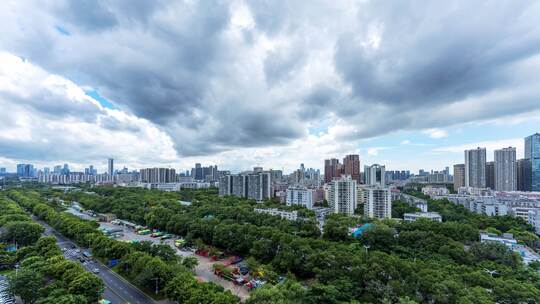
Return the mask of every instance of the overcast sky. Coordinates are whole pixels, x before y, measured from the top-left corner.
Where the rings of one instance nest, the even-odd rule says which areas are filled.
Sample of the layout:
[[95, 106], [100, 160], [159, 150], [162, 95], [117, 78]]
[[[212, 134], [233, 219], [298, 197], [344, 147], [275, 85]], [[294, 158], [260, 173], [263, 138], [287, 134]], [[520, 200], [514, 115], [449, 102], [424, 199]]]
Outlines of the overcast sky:
[[0, 7], [0, 165], [13, 170], [17, 162], [30, 162], [42, 166], [68, 162], [77, 170], [92, 164], [104, 170], [107, 158], [115, 157], [117, 165], [132, 168], [163, 165], [185, 170], [198, 161], [236, 171], [257, 165], [277, 169], [293, 170], [303, 162], [309, 167], [322, 168], [324, 158], [360, 153], [362, 165], [375, 162], [386, 164], [388, 169], [441, 169], [463, 160], [463, 149], [479, 145], [487, 147], [489, 160], [493, 149], [511, 145], [518, 147], [518, 155], [523, 154], [523, 137], [540, 131], [540, 2], [536, 1], [225, 1], [100, 1], [96, 0], [50, 1], [2, 0]]

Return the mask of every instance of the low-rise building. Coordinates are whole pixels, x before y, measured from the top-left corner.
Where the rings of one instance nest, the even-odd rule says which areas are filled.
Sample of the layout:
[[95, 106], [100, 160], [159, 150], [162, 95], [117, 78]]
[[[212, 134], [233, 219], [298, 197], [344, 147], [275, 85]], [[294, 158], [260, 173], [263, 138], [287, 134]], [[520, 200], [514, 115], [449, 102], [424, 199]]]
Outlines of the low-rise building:
[[457, 190], [458, 194], [463, 195], [483, 196], [493, 196], [496, 192], [489, 188], [464, 187], [462, 187]]
[[444, 187], [423, 187], [422, 189], [422, 193], [431, 197], [436, 196], [448, 195], [449, 193], [449, 192], [448, 188]]
[[501, 237], [495, 234], [484, 232], [480, 232], [480, 238], [481, 242], [491, 242], [500, 243], [506, 246], [511, 250], [519, 254], [525, 264], [529, 264], [531, 262], [536, 261], [540, 261], [540, 255], [535, 252], [530, 248], [524, 245], [518, 244], [517, 240], [514, 239], [512, 234], [504, 233]]
[[438, 222], [442, 222], [442, 218], [440, 214], [436, 212], [417, 212], [415, 213], [405, 213], [404, 216], [404, 221], [407, 222], [413, 222], [421, 218], [423, 218]]
[[528, 222], [529, 220], [529, 212], [532, 211], [536, 210], [538, 208], [530, 207], [512, 207], [509, 212], [512, 216], [522, 218], [524, 221]]
[[535, 232], [540, 235], [540, 209], [536, 208], [538, 209], [530, 210], [528, 212], [528, 223], [535, 227]]
[[489, 216], [503, 216], [508, 215], [508, 208], [505, 204], [494, 202], [475, 201], [470, 203], [470, 211], [475, 212], [479, 214], [483, 214]]
[[323, 207], [315, 207], [312, 209], [315, 213], [317, 218], [322, 219], [327, 218], [325, 217], [333, 213], [335, 211], [331, 208]]
[[416, 208], [420, 209], [421, 212], [427, 212], [427, 201], [423, 199], [410, 195], [401, 192], [400, 199], [405, 202], [412, 207], [416, 207]]
[[493, 233], [484, 232], [480, 232], [480, 241], [483, 242], [494, 242], [503, 244], [510, 248], [512, 248], [512, 246], [517, 244], [517, 240], [514, 239], [512, 234], [506, 233], [505, 233], [501, 236], [498, 235]]
[[284, 219], [295, 221], [298, 219], [297, 211], [286, 211], [275, 208], [267, 208], [269, 209], [263, 208], [255, 208], [254, 211], [258, 213], [268, 214], [274, 216], [279, 216]]

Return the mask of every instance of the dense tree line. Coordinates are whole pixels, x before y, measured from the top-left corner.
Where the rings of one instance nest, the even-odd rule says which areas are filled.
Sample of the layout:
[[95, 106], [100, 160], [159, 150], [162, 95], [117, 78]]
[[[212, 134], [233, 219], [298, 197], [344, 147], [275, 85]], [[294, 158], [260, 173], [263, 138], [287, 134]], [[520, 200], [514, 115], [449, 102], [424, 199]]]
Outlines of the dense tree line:
[[10, 275], [10, 289], [26, 303], [41, 303], [45, 304], [60, 303], [96, 303], [103, 289], [103, 284], [101, 280], [85, 270], [77, 263], [67, 260], [63, 257], [54, 237], [40, 237], [44, 230], [41, 225], [34, 223], [19, 205], [4, 196], [0, 196], [0, 239], [3, 244], [0, 249], [8, 245], [16, 245], [19, 250], [12, 252], [0, 251], [0, 269], [6, 270], [15, 268], [15, 264], [20, 267]]
[[[62, 207], [56, 200], [43, 200], [37, 192], [31, 191], [21, 191], [11, 190], [8, 195], [20, 205], [48, 223], [59, 232], [81, 245], [91, 249], [94, 256], [104, 261], [112, 259], [120, 259], [119, 270], [134, 283], [148, 290], [155, 290], [161, 294], [176, 300], [179, 294], [187, 292], [187, 287], [192, 296], [184, 303], [237, 303], [239, 299], [228, 291], [212, 283], [199, 283], [193, 278], [192, 269], [197, 263], [191, 258], [182, 259], [174, 253], [173, 249], [165, 245], [153, 245], [147, 242], [132, 244], [108, 238], [96, 229], [99, 225], [95, 222], [83, 220], [73, 215], [61, 211]], [[195, 285], [185, 280], [188, 275], [195, 281]]]
[[38, 240], [34, 246], [28, 247], [23, 250], [19, 253], [20, 263], [20, 269], [10, 279], [11, 287], [15, 294], [19, 295], [25, 303], [41, 303], [45, 304], [62, 303], [78, 304], [81, 303], [96, 303], [104, 288], [103, 282], [96, 276], [88, 272], [78, 263], [67, 260], [63, 257], [54, 237], [45, 237]]
[[[269, 285], [254, 292], [249, 303], [340, 303], [359, 302], [386, 303], [390, 302], [411, 303], [534, 303], [540, 302], [540, 279], [535, 270], [524, 265], [516, 255], [503, 246], [478, 243], [479, 229], [496, 229], [501, 232], [520, 232], [527, 237], [531, 227], [519, 219], [508, 217], [490, 217], [474, 214], [445, 200], [428, 202], [431, 211], [441, 212], [444, 223], [421, 220], [411, 223], [401, 223], [391, 220], [375, 222], [374, 228], [368, 230], [358, 239], [352, 239], [347, 229], [369, 221], [361, 217], [346, 217], [334, 215], [327, 219], [322, 237], [312, 218], [293, 222], [253, 212], [256, 202], [233, 197], [218, 197], [215, 190], [187, 190], [177, 193], [171, 193], [139, 189], [93, 188], [94, 194], [75, 192], [67, 194], [50, 192], [42, 194], [48, 198], [55, 197], [79, 201], [84, 207], [100, 212], [112, 212], [126, 219], [183, 236], [191, 243], [215, 246], [228, 252], [250, 257], [249, 261], [255, 273], [261, 273], [272, 282], [277, 283], [278, 274], [287, 275], [286, 284]], [[191, 206], [180, 205], [177, 200], [192, 200]], [[398, 213], [414, 211], [401, 204]], [[266, 206], [275, 206], [275, 202], [267, 202]]]

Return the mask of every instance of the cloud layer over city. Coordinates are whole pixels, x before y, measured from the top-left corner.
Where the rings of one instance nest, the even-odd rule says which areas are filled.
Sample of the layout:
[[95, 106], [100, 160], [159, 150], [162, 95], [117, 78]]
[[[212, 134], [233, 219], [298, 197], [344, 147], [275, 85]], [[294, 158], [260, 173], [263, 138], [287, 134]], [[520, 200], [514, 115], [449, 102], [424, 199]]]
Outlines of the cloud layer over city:
[[[90, 163], [114, 156], [133, 166], [165, 164], [180, 167], [198, 159], [234, 169], [255, 164], [291, 168], [302, 162], [320, 166], [324, 157], [359, 153], [373, 157], [390, 150], [373, 141], [386, 137], [384, 145], [413, 147], [417, 139], [399, 137], [392, 143], [388, 137], [403, 134], [434, 141], [445, 140], [471, 124], [497, 128], [501, 120], [519, 120], [525, 136], [532, 131], [522, 125], [538, 118], [530, 113], [540, 112], [540, 29], [537, 18], [540, 14], [540, 4], [536, 1], [452, 1], [428, 3], [421, 1], [257, 1], [112, 1], [81, 0], [44, 3], [36, 1], [2, 1], [0, 8], [2, 31], [0, 38], [0, 163], [22, 161]], [[463, 144], [484, 140], [463, 137]], [[445, 165], [442, 156], [432, 164]], [[446, 150], [435, 147], [430, 150], [436, 154]], [[441, 147], [460, 146], [447, 141]], [[416, 145], [417, 149], [429, 150], [426, 146]]]

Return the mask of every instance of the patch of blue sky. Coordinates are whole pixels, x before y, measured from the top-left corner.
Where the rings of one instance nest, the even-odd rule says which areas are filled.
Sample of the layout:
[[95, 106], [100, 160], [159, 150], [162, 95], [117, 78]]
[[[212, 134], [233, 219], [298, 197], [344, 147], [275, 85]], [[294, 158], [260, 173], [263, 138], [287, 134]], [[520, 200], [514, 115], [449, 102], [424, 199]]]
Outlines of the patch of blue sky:
[[328, 131], [328, 126], [319, 126], [315, 125], [317, 126], [312, 126], [308, 128], [308, 131], [310, 135], [315, 135], [317, 136], [322, 133], [327, 133]]
[[115, 105], [105, 98], [100, 95], [97, 90], [88, 90], [84, 92], [86, 93], [86, 95], [92, 98], [100, 103], [103, 107], [111, 109], [115, 109], [116, 107]]
[[56, 25], [58, 26], [55, 26], [56, 31], [60, 34], [66, 36], [70, 36], [71, 34], [68, 30], [63, 27]]

